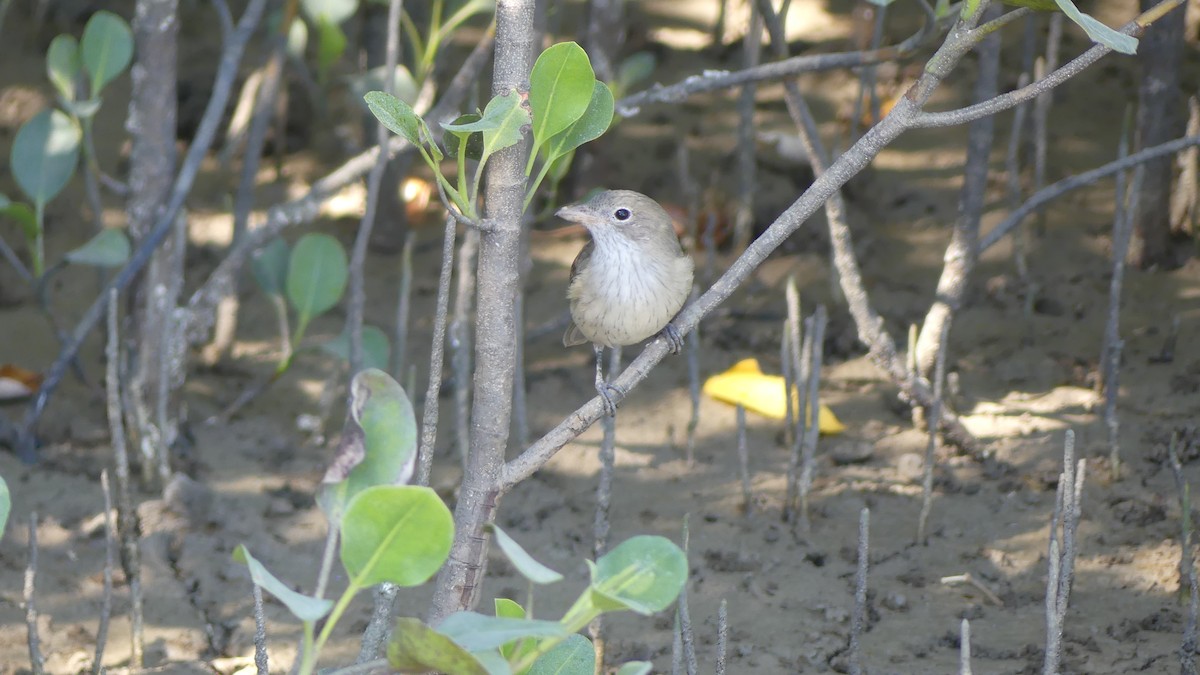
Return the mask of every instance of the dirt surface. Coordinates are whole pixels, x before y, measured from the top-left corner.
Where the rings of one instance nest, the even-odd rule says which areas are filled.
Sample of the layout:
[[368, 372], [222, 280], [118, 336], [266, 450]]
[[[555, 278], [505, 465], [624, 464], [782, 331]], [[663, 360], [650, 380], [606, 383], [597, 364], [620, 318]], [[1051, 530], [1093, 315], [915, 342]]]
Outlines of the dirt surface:
[[[813, 496], [813, 528], [802, 534], [780, 520], [787, 456], [780, 423], [751, 415], [748, 431], [755, 513], [743, 515], [732, 407], [702, 399], [695, 464], [684, 461], [684, 439], [690, 411], [685, 360], [670, 357], [622, 404], [618, 421], [611, 542], [645, 532], [677, 538], [689, 516], [691, 577], [687, 588], [702, 673], [715, 664], [718, 605], [728, 602], [729, 672], [736, 673], [845, 672], [853, 601], [857, 522], [863, 506], [871, 513], [870, 623], [861, 646], [870, 673], [947, 673], [958, 669], [960, 619], [970, 619], [975, 673], [1041, 673], [1048, 536], [1066, 429], [1075, 430], [1079, 456], [1087, 459], [1077, 570], [1064, 637], [1064, 673], [1176, 673], [1187, 607], [1178, 600], [1181, 511], [1164, 450], [1173, 431], [1185, 430], [1183, 458], [1189, 483], [1200, 481], [1196, 412], [1200, 407], [1200, 260], [1172, 272], [1127, 271], [1121, 331], [1125, 341], [1120, 397], [1121, 479], [1111, 480], [1102, 403], [1093, 390], [1109, 284], [1112, 183], [1104, 183], [1055, 202], [1031, 246], [1032, 299], [1016, 276], [1008, 240], [984, 254], [967, 306], [955, 320], [947, 366], [957, 380], [950, 401], [984, 443], [984, 459], [938, 449], [928, 545], [914, 545], [925, 442], [884, 375], [868, 362], [831, 278], [823, 216], [804, 226], [701, 330], [700, 367], [704, 377], [752, 355], [776, 373], [786, 277], [797, 276], [806, 312], [823, 302], [831, 313], [821, 397], [849, 428], [843, 436], [822, 438]], [[160, 672], [229, 673], [254, 666], [249, 576], [229, 555], [242, 542], [280, 577], [311, 591], [325, 535], [325, 521], [312, 502], [343, 412], [335, 405], [323, 435], [299, 428], [300, 415], [322, 415], [321, 394], [344, 380], [343, 370], [318, 352], [303, 353], [293, 371], [226, 425], [205, 422], [272, 366], [276, 351], [273, 314], [261, 293], [247, 292], [234, 356], [218, 369], [193, 368], [185, 390], [191, 436], [181, 465], [192, 480], [139, 491], [148, 663]], [[90, 668], [101, 604], [104, 549], [100, 472], [113, 463], [101, 396], [76, 381], [67, 381], [44, 419], [42, 462], [25, 467], [11, 453], [0, 454], [0, 471], [13, 491], [13, 516], [0, 547], [0, 673], [29, 672], [22, 587], [31, 512], [37, 512], [40, 558], [36, 600], [47, 673], [73, 673]], [[965, 131], [956, 129], [908, 133], [847, 188], [860, 260], [873, 301], [899, 340], [930, 304], [957, 205]], [[693, 175], [725, 197], [735, 194], [733, 95], [715, 94], [645, 110], [598, 143], [583, 182], [638, 189], [678, 203], [675, 157], [680, 141], [691, 149]], [[599, 429], [594, 427], [502, 502], [498, 521], [539, 559], [566, 574], [568, 580], [536, 593], [538, 616], [557, 617], [583, 588], [592, 542]], [[554, 322], [563, 317], [567, 268], [584, 239], [535, 235], [527, 306], [529, 425], [535, 439], [592, 395], [590, 351], [562, 349]], [[1122, 109], [1134, 90], [1135, 63], [1111, 56], [1056, 95], [1049, 174], [1053, 179], [1097, 165], [1114, 156]], [[80, 29], [70, 18], [18, 35], [24, 12], [13, 10], [0, 45], [0, 154], [6, 158], [16, 128], [50, 99], [40, 57], [56, 29]], [[737, 48], [724, 57], [696, 51], [711, 14], [678, 15], [688, 3], [637, 4], [631, 44], [656, 48], [662, 58], [654, 79], [670, 83], [706, 67], [736, 67]], [[0, 270], [0, 361], [44, 369], [58, 347], [15, 275]], [[212, 163], [191, 203], [190, 283], [204, 279], [229, 235], [225, 200], [233, 179]], [[672, 616], [614, 615], [608, 622], [607, 660], [651, 659], [657, 672], [670, 672]], [[411, 362], [423, 392], [440, 241], [437, 227], [418, 230]], [[844, 49], [851, 29], [847, 3], [796, 2], [791, 36], [822, 52]], [[333, 166], [336, 133], [290, 158], [281, 176], [264, 167], [260, 207], [298, 191]], [[802, 77], [829, 140], [839, 135], [857, 81], [844, 72]], [[794, 199], [805, 182], [771, 155], [761, 161], [756, 220], [763, 227]], [[400, 257], [378, 253], [369, 260], [367, 322], [387, 328], [393, 320]], [[50, 257], [80, 244], [82, 189], [76, 184], [50, 207]], [[113, 673], [125, 669], [130, 655], [129, 590], [119, 570], [105, 664]], [[272, 671], [284, 672], [295, 656], [300, 627], [279, 603], [267, 600]], [[446, 386], [434, 486], [452, 501], [458, 476], [452, 399]], [[371, 608], [363, 596], [348, 614], [322, 660], [327, 666], [352, 662]], [[68, 271], [51, 290], [56, 313], [73, 321], [96, 288], [94, 271]], [[121, 125], [129, 78], [121, 78], [99, 120], [102, 158], [126, 152]], [[1002, 159], [1012, 115], [1000, 117], [985, 230], [1006, 214]], [[351, 243], [360, 202], [352, 190], [315, 226]], [[484, 595], [525, 599], [525, 583], [496, 553]], [[761, 128], [790, 133], [778, 86], [759, 91]], [[933, 101], [939, 108], [965, 103], [975, 66], [970, 59]], [[192, 91], [203, 91], [214, 30], [184, 60]], [[1006, 32], [1005, 87], [1015, 83], [1020, 31]], [[401, 594], [401, 614], [422, 615], [430, 589]], [[313, 340], [336, 336], [344, 316], [336, 311], [312, 326]], [[1132, 15], [1132, 2], [1113, 2], [1098, 15], [1113, 25]], [[103, 372], [98, 339], [81, 356], [93, 381]], [[1173, 360], [1159, 361], [1174, 316], [1180, 328]], [[913, 27], [900, 11], [888, 35], [899, 40]], [[1084, 48], [1082, 33], [1068, 27], [1065, 54]], [[109, 197], [105, 222], [123, 223], [119, 200]], [[1189, 46], [1187, 83], [1197, 81], [1196, 52]], [[943, 583], [942, 578], [965, 573], [979, 585]], [[0, 223], [9, 243], [20, 238], [11, 223]], [[24, 408], [7, 404], [0, 412], [18, 420]], [[0, 192], [17, 192], [6, 170]], [[883, 78], [910, 81], [904, 67]]]

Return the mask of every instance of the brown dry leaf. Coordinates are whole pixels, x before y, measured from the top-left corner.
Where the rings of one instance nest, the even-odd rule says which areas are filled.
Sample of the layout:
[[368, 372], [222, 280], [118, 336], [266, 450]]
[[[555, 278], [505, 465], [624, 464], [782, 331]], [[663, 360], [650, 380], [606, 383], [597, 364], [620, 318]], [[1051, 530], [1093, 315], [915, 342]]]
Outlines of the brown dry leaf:
[[25, 369], [9, 363], [0, 364], [0, 401], [10, 401], [25, 398], [36, 392], [42, 383], [43, 376], [39, 373]]

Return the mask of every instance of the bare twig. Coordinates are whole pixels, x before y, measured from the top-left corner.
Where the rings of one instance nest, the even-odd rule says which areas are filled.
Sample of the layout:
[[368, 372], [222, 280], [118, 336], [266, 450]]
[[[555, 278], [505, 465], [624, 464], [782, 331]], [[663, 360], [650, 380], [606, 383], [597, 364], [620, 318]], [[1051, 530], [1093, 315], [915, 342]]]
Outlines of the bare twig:
[[945, 377], [945, 367], [948, 338], [951, 322], [947, 321], [942, 326], [942, 334], [938, 341], [939, 346], [934, 373], [934, 397], [933, 404], [930, 408], [928, 422], [929, 434], [924, 461], [922, 487], [922, 504], [919, 516], [916, 540], [919, 544], [928, 545], [927, 521], [931, 511], [933, 492], [933, 479], [936, 460], [937, 436], [936, 432], [943, 406], [943, 396]]
[[960, 631], [960, 662], [959, 675], [972, 675], [971, 658], [971, 647], [970, 643], [971, 637], [969, 619], [963, 618], [961, 622]]
[[[1131, 195], [1127, 190], [1126, 171], [1119, 171], [1115, 177], [1115, 200], [1111, 242], [1112, 264], [1112, 276], [1110, 280], [1108, 312], [1106, 316], [1105, 331], [1102, 338], [1096, 385], [1098, 392], [1103, 392], [1108, 376], [1109, 351], [1113, 342], [1119, 338], [1119, 318], [1121, 287], [1130, 238], [1127, 234], [1127, 225], [1132, 226], [1134, 213], [1128, 208]], [[1126, 108], [1121, 136], [1118, 144], [1117, 159], [1121, 160], [1128, 156], [1133, 128], [1133, 107], [1131, 103]]]
[[418, 485], [429, 485], [439, 417], [439, 394], [441, 389], [450, 287], [454, 263], [454, 252], [456, 233], [456, 221], [448, 216], [445, 223], [442, 262], [438, 286], [431, 343], [430, 369], [422, 414], [421, 439], [419, 449], [419, 460]]
[[1120, 336], [1119, 317], [1125, 262], [1133, 230], [1134, 221], [1144, 176], [1145, 164], [1139, 164], [1135, 171], [1130, 190], [1123, 207], [1119, 209], [1114, 226], [1113, 263], [1113, 272], [1110, 284], [1110, 302], [1105, 337], [1107, 348], [1105, 361], [1101, 365], [1104, 374], [1105, 402], [1105, 421], [1109, 434], [1111, 476], [1115, 481], [1120, 475], [1119, 426], [1117, 410], [1120, 382], [1120, 360], [1124, 343]]
[[[1181, 515], [1180, 560], [1179, 564], [1180, 580], [1180, 596], [1186, 595], [1188, 600], [1188, 613], [1184, 629], [1180, 652], [1180, 675], [1196, 675], [1197, 623], [1200, 612], [1200, 587], [1198, 583], [1193, 551], [1193, 531], [1191, 519], [1190, 488], [1184, 476], [1177, 450], [1180, 435], [1177, 430], [1172, 436], [1168, 446], [1168, 458], [1175, 481], [1180, 505]], [[1184, 590], [1185, 582], [1187, 586], [1186, 594]]]
[[806, 393], [805, 397], [806, 409], [800, 413], [804, 430], [801, 464], [798, 491], [800, 502], [800, 524], [807, 531], [811, 526], [809, 498], [815, 466], [815, 458], [820, 429], [820, 417], [819, 386], [822, 368], [824, 335], [826, 326], [826, 314], [824, 306], [819, 304], [812, 317], [805, 341], [808, 345]]
[[44, 659], [40, 647], [40, 638], [38, 625], [38, 613], [35, 600], [36, 580], [38, 568], [38, 549], [37, 536], [38, 520], [36, 511], [30, 513], [29, 522], [28, 561], [24, 577], [23, 596], [25, 607], [25, 618], [27, 633], [27, 642], [31, 668], [34, 675], [42, 675], [44, 671]]
[[458, 260], [455, 266], [458, 271], [453, 318], [449, 326], [449, 333], [454, 389], [456, 443], [461, 461], [466, 465], [471, 438], [469, 430], [470, 416], [471, 343], [470, 318], [476, 283], [475, 260], [479, 244], [479, 232], [472, 228], [466, 230], [458, 254]]
[[402, 380], [408, 364], [407, 354], [408, 348], [408, 327], [411, 304], [412, 286], [412, 258], [417, 236], [417, 230], [409, 230], [401, 254], [400, 275], [392, 356], [392, 371], [394, 378], [398, 381]]
[[[677, 606], [678, 631], [680, 636], [686, 675], [697, 675], [698, 668], [694, 636], [688, 602], [688, 589], [685, 583], [678, 597]], [[683, 523], [682, 538], [682, 548], [686, 557], [689, 553], [690, 544], [689, 517], [685, 515]]]
[[1184, 137], [1131, 154], [1125, 158], [1113, 161], [1091, 170], [1065, 178], [1044, 188], [1033, 195], [1018, 209], [1009, 214], [1005, 219], [986, 234], [982, 239], [979, 246], [980, 253], [986, 250], [1012, 231], [1022, 220], [1042, 205], [1057, 198], [1074, 189], [1092, 184], [1103, 178], [1134, 167], [1159, 157], [1175, 153], [1189, 147], [1200, 145], [1200, 135]]
[[1074, 565], [1077, 549], [1076, 532], [1080, 514], [1080, 504], [1085, 473], [1086, 460], [1075, 461], [1073, 430], [1067, 430], [1064, 446], [1063, 471], [1060, 475], [1054, 513], [1052, 517], [1048, 556], [1049, 568], [1045, 603], [1047, 638], [1043, 671], [1045, 675], [1058, 675], [1061, 663], [1061, 647], [1066, 613], [1074, 575]]
[[[739, 181], [738, 201], [734, 226], [734, 251], [739, 254], [749, 243], [752, 233], [755, 193], [760, 187], [756, 176], [755, 107], [756, 85], [752, 82], [742, 86], [738, 101], [738, 123], [736, 153]], [[761, 61], [761, 50], [763, 30], [763, 19], [755, 4], [750, 3], [750, 15], [748, 32], [744, 39], [743, 61], [747, 69], [758, 66]]]
[[263, 604], [262, 588], [256, 583], [252, 583], [252, 588], [255, 629], [254, 637], [255, 653], [254, 658], [257, 675], [269, 675], [269, 664], [266, 637], [266, 621]]
[[[1045, 184], [1048, 143], [1049, 114], [1053, 99], [1053, 90], [1049, 89], [1039, 94], [1035, 101], [1033, 115], [1034, 137], [1033, 190], [1040, 190]], [[1059, 11], [1050, 15], [1045, 55], [1035, 60], [1035, 79], [1043, 79], [1046, 73], [1057, 70], [1063, 25], [1063, 15]], [[1044, 226], [1039, 222], [1039, 231]], [[1039, 221], [1042, 216], [1039, 210]]]
[[371, 617], [363, 633], [357, 663], [363, 663], [375, 660], [382, 654], [394, 623], [394, 604], [399, 589], [397, 585], [389, 582], [383, 582], [376, 586], [372, 595], [373, 607]]
[[115, 460], [117, 484], [117, 523], [121, 544], [121, 558], [131, 597], [131, 666], [141, 668], [144, 654], [142, 592], [140, 570], [140, 552], [138, 541], [140, 528], [131, 493], [128, 453], [122, 415], [120, 371], [121, 355], [118, 327], [118, 314], [119, 310], [117, 290], [106, 291], [109, 295], [107, 308], [106, 387], [107, 412]]
[[[688, 467], [694, 466], [695, 459], [696, 434], [700, 419], [700, 404], [701, 384], [699, 360], [700, 344], [700, 331], [698, 327], [686, 337], [686, 354], [691, 412], [687, 426], [685, 460]], [[693, 302], [698, 294], [698, 288], [694, 284], [688, 302]]]
[[[1016, 209], [1020, 207], [1022, 199], [1020, 154], [1028, 109], [1027, 103], [1023, 102], [1016, 106], [1006, 156], [1006, 167], [1009, 208]], [[1013, 252], [1014, 262], [1020, 282], [1028, 290], [1029, 279], [1027, 242], [1022, 229], [1018, 228], [1014, 233]], [[1026, 86], [1029, 81], [1029, 73], [1023, 72], [1018, 82], [1018, 88]]]
[[[593, 526], [593, 559], [597, 560], [607, 552], [611, 526], [610, 515], [613, 481], [615, 469], [615, 445], [616, 415], [606, 417], [602, 422], [603, 434], [598, 456], [600, 467], [596, 491], [596, 507]], [[589, 624], [589, 632], [596, 650], [598, 671], [603, 671], [606, 644], [603, 617], [598, 617]], [[610, 380], [620, 370], [622, 349], [618, 346], [610, 350], [607, 372]]]
[[748, 516], [753, 514], [754, 508], [749, 467], [749, 454], [747, 436], [745, 408], [739, 403], [737, 407], [737, 452], [739, 464], [739, 472], [741, 479], [743, 498], [743, 513]]
[[101, 484], [104, 500], [105, 556], [103, 575], [103, 594], [96, 636], [96, 646], [92, 669], [93, 675], [98, 675], [103, 672], [103, 656], [106, 645], [112, 606], [113, 584], [113, 572], [115, 564], [115, 553], [117, 537], [116, 528], [112, 515], [112, 493], [107, 470], [101, 470]]
[[[807, 371], [810, 363], [811, 331], [806, 332], [802, 341], [802, 320], [799, 294], [794, 276], [788, 279], [785, 289], [787, 319], [784, 325], [784, 340], [787, 346], [782, 357], [785, 376], [785, 399], [789, 413], [794, 395], [797, 408], [803, 411], [805, 390], [799, 383], [807, 383]], [[789, 449], [783, 515], [785, 521], [795, 521], [801, 457], [805, 425], [805, 419], [802, 414], [793, 419], [790, 414], [786, 418], [785, 439], [789, 444]], [[790, 372], [796, 373], [790, 383], [786, 375]]]
[[857, 565], [855, 579], [855, 592], [849, 642], [849, 671], [851, 675], [863, 675], [866, 671], [863, 661], [861, 638], [866, 629], [867, 619], [867, 596], [869, 557], [869, 543], [870, 509], [865, 507], [860, 511], [858, 540]]
[[718, 613], [718, 634], [716, 652], [715, 675], [725, 675], [726, 667], [728, 636], [728, 622], [727, 603], [725, 599], [722, 599]]
[[961, 574], [942, 577], [939, 582], [945, 585], [953, 585], [964, 584], [969, 585], [980, 591], [988, 600], [998, 607], [1004, 607], [1006, 603], [986, 584], [981, 580], [968, 572]]

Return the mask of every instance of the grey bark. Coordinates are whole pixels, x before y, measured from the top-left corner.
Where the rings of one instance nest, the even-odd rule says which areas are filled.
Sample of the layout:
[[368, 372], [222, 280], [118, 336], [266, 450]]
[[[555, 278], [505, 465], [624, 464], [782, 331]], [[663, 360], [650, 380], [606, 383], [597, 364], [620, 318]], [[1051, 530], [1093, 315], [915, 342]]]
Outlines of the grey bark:
[[[1185, 10], [1176, 8], [1154, 23], [1141, 39], [1138, 54], [1142, 69], [1136, 127], [1137, 149], [1151, 147], [1182, 136], [1185, 130], [1186, 119], [1182, 112], [1180, 84], [1184, 42]], [[1172, 168], [1171, 158], [1165, 157], [1145, 165], [1144, 191], [1135, 218], [1136, 238], [1131, 254], [1132, 262], [1143, 268], [1154, 266], [1171, 268], [1178, 264], [1172, 249], [1172, 235], [1170, 221], [1170, 199]], [[1158, 4], [1155, 0], [1140, 0], [1143, 11]]]
[[[525, 181], [524, 166], [529, 144], [527, 137], [514, 146], [497, 153], [488, 161], [485, 200], [487, 227], [481, 232], [478, 268], [476, 359], [470, 452], [455, 513], [455, 537], [448, 562], [439, 575], [429, 617], [433, 623], [457, 610], [474, 607], [485, 571], [489, 538], [483, 529], [495, 515], [510, 426], [515, 359], [516, 330], [514, 300], [519, 289], [519, 253]], [[533, 35], [534, 0], [499, 0], [496, 9], [496, 38], [493, 95], [515, 88], [527, 91]]]

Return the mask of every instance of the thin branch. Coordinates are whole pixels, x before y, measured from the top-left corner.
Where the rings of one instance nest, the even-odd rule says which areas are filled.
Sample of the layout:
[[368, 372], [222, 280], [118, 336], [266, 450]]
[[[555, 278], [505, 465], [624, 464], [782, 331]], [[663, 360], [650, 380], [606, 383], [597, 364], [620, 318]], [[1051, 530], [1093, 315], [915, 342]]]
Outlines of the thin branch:
[[411, 311], [413, 253], [417, 237], [417, 231], [411, 229], [407, 234], [401, 254], [399, 287], [397, 297], [396, 317], [392, 353], [392, 376], [398, 381], [402, 380], [408, 367], [407, 353], [408, 349], [409, 318]]
[[701, 75], [693, 75], [676, 84], [666, 86], [658, 84], [646, 90], [623, 98], [616, 105], [617, 114], [627, 118], [640, 114], [640, 107], [649, 104], [681, 101], [695, 94], [734, 88], [751, 83], [779, 80], [805, 73], [849, 68], [901, 59], [914, 53], [933, 32], [936, 21], [926, 3], [922, 3], [922, 8], [926, 10], [925, 22], [919, 31], [899, 44], [876, 50], [844, 52], [812, 55], [796, 56], [734, 72], [720, 71], [708, 71]]
[[[940, 112], [922, 112], [914, 118], [910, 128], [932, 128], [959, 125], [1009, 109], [1021, 102], [1029, 100], [1055, 88], [1078, 74], [1113, 50], [1104, 44], [1095, 44], [1087, 51], [1045, 77], [1028, 85], [985, 102], [955, 110]], [[1136, 37], [1141, 36], [1147, 26], [1167, 12], [1181, 5], [1185, 0], [1165, 0], [1118, 29], [1120, 33]], [[1027, 8], [1008, 13], [1015, 14]]]
[[1027, 216], [1043, 204], [1055, 199], [1072, 190], [1094, 183], [1100, 179], [1165, 155], [1172, 154], [1189, 147], [1200, 145], [1200, 135], [1184, 137], [1134, 153], [1086, 172], [1068, 177], [1050, 185], [1033, 195], [1018, 209], [1011, 213], [999, 224], [987, 233], [981, 240], [979, 249], [981, 254], [1005, 236]]
[[[605, 417], [602, 422], [603, 434], [598, 456], [600, 467], [596, 490], [596, 503], [593, 526], [593, 559], [598, 560], [608, 551], [608, 542], [611, 526], [610, 514], [615, 466], [615, 447], [616, 415]], [[606, 643], [603, 616], [592, 621], [588, 626], [589, 634], [593, 642], [597, 656], [597, 670], [603, 672], [605, 663]], [[609, 351], [609, 363], [606, 371], [610, 380], [620, 370], [622, 349], [619, 345]], [[686, 519], [685, 521], [685, 540], [686, 538]]]
[[[1179, 564], [1180, 580], [1180, 596], [1186, 595], [1188, 600], [1188, 613], [1184, 629], [1180, 652], [1180, 675], [1196, 675], [1197, 623], [1200, 612], [1200, 583], [1198, 583], [1193, 550], [1193, 531], [1191, 517], [1190, 488], [1184, 476], [1177, 450], [1180, 435], [1177, 430], [1172, 436], [1168, 446], [1168, 458], [1175, 481], [1180, 505], [1181, 515], [1180, 560]], [[1186, 594], [1183, 587], [1186, 581], [1187, 587]]]
[[937, 435], [936, 431], [943, 408], [943, 396], [945, 376], [945, 367], [948, 338], [951, 322], [947, 321], [942, 326], [942, 333], [938, 341], [940, 346], [937, 355], [933, 382], [934, 392], [933, 404], [929, 409], [929, 416], [928, 420], [929, 434], [924, 461], [922, 487], [922, 505], [919, 515], [916, 542], [923, 545], [928, 545], [927, 521], [932, 509], [933, 485], [933, 478], [936, 462]]
[[112, 492], [107, 469], [101, 471], [101, 484], [104, 500], [105, 556], [103, 575], [103, 594], [99, 620], [95, 639], [96, 643], [92, 669], [92, 675], [100, 675], [103, 671], [103, 657], [107, 641], [112, 606], [113, 584], [113, 575], [117, 535], [116, 528], [112, 515], [113, 505]]
[[747, 516], [752, 515], [754, 508], [749, 467], [749, 454], [747, 438], [745, 407], [739, 403], [736, 410], [737, 428], [737, 452], [743, 497], [743, 513]]
[[28, 560], [24, 576], [23, 599], [25, 606], [25, 620], [27, 632], [27, 642], [31, 668], [33, 675], [44, 675], [44, 659], [40, 647], [40, 638], [38, 624], [38, 613], [35, 600], [36, 580], [38, 568], [38, 547], [37, 536], [38, 520], [36, 511], [30, 513], [29, 521]]
[[[689, 609], [687, 584], [685, 583], [678, 598], [677, 605], [677, 613], [679, 632], [686, 675], [698, 675], [698, 666], [695, 645], [694, 633]], [[690, 540], [689, 517], [685, 514], [683, 525], [682, 549], [686, 557], [690, 550]]]
[[827, 319], [824, 306], [819, 303], [810, 321], [805, 342], [809, 345], [805, 401], [807, 409], [800, 412], [804, 426], [798, 491], [800, 502], [800, 524], [806, 531], [811, 528], [811, 522], [809, 504], [809, 495], [815, 470], [815, 459], [820, 430], [820, 415], [819, 386], [822, 368], [823, 354], [823, 345]]
[[870, 509], [865, 507], [860, 511], [858, 538], [857, 561], [855, 580], [854, 608], [852, 613], [849, 643], [849, 674], [854, 675], [863, 675], [866, 671], [863, 661], [861, 638], [866, 629], [867, 619], [867, 595], [869, 560], [869, 543]]
[[253, 606], [255, 625], [254, 639], [255, 652], [254, 659], [257, 675], [269, 675], [269, 664], [266, 639], [266, 622], [263, 603], [262, 590], [258, 583], [252, 584]]
[[728, 640], [728, 622], [727, 603], [725, 599], [722, 599], [719, 607], [718, 616], [718, 634], [716, 652], [715, 675], [725, 675], [726, 669], [727, 648]]
[[972, 675], [971, 658], [971, 647], [970, 642], [971, 638], [970, 625], [969, 620], [964, 617], [961, 622], [960, 629], [960, 664], [959, 675]]
[[425, 486], [429, 484], [439, 416], [439, 394], [441, 390], [449, 296], [453, 267], [456, 232], [455, 220], [448, 216], [445, 223], [442, 262], [438, 286], [431, 343], [430, 369], [422, 414], [421, 437], [419, 452], [418, 484]]

